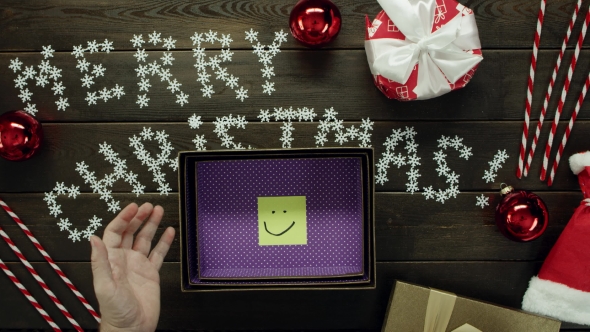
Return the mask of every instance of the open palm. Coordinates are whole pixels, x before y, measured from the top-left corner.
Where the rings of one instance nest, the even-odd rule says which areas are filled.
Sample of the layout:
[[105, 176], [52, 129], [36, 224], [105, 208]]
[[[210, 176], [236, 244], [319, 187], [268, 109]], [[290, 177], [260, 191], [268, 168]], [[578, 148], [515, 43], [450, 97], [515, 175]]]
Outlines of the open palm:
[[[174, 238], [175, 232], [170, 226], [163, 234], [158, 243], [150, 253], [152, 240], [163, 215], [163, 209], [159, 206], [154, 207], [148, 202], [139, 207], [135, 204], [131, 204], [124, 208], [114, 220], [110, 222], [105, 229], [103, 239], [94, 236], [90, 239], [92, 247], [92, 267], [95, 291], [99, 304], [102, 317], [101, 331], [117, 330], [136, 331], [155, 331], [160, 311], [160, 281], [158, 272]], [[134, 239], [134, 234], [138, 229], [147, 220], [144, 226]]]

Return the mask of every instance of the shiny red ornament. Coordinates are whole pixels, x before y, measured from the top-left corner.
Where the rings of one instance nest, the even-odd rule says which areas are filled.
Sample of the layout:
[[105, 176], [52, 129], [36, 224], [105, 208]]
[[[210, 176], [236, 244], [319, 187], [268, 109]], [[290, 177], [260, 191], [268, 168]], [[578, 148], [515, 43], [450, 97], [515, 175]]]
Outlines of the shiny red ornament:
[[504, 197], [496, 209], [496, 223], [500, 231], [508, 238], [515, 241], [525, 242], [533, 240], [539, 237], [544, 232], [547, 227], [548, 221], [548, 211], [546, 206], [540, 197], [533, 193], [528, 191], [515, 191], [512, 186], [507, 186], [500, 191]]
[[31, 115], [23, 111], [11, 111], [0, 115], [0, 156], [11, 161], [21, 161], [30, 158], [40, 147], [43, 137], [42, 125]]
[[300, 0], [291, 11], [289, 22], [292, 35], [300, 42], [306, 46], [311, 47], [320, 47], [334, 40], [340, 31], [341, 23], [341, 14], [337, 7], [330, 0]]

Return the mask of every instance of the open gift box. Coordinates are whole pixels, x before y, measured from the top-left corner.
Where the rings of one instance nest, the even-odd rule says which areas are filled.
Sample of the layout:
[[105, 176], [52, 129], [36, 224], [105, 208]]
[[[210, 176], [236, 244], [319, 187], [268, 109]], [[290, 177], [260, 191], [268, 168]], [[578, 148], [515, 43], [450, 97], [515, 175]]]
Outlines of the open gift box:
[[381, 332], [395, 332], [399, 331], [410, 332], [486, 332], [491, 331], [514, 332], [530, 331], [541, 332], [556, 332], [560, 330], [561, 322], [556, 320], [515, 309], [500, 306], [460, 296], [444, 291], [412, 284], [396, 280], [390, 299]]
[[373, 150], [369, 148], [323, 148], [319, 149], [198, 151], [179, 153], [180, 226], [181, 240], [181, 287], [183, 291], [203, 291], [277, 289], [359, 289], [375, 287]]

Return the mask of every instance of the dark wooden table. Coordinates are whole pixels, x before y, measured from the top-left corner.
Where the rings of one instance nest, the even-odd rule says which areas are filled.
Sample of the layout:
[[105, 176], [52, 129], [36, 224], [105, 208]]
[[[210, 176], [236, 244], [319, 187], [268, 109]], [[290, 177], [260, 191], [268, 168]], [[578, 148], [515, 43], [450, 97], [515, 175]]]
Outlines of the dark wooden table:
[[[302, 47], [290, 36], [274, 59], [276, 91], [270, 96], [262, 93], [261, 65], [244, 36], [245, 30], [257, 29], [262, 44], [271, 44], [275, 31], [288, 31], [288, 18], [295, 1], [111, 1], [30, 1], [4, 0], [0, 5], [0, 113], [25, 107], [13, 80], [18, 76], [7, 67], [16, 56], [27, 66], [40, 65], [42, 46], [51, 45], [56, 52], [50, 63], [61, 69], [69, 105], [65, 112], [56, 110], [54, 91], [29, 83], [46, 138], [40, 153], [24, 163], [0, 160], [0, 196], [14, 209], [83, 294], [97, 307], [93, 292], [87, 240], [73, 243], [60, 231], [43, 198], [58, 182], [80, 186], [82, 193], [76, 200], [60, 196], [63, 215], [81, 229], [94, 214], [106, 222], [114, 216], [75, 170], [76, 162], [85, 161], [98, 176], [113, 170], [98, 152], [99, 144], [107, 141], [147, 187], [138, 198], [122, 180], [113, 185], [113, 198], [124, 204], [148, 201], [166, 208], [165, 226], [178, 227], [178, 197], [175, 171], [164, 170], [173, 191], [168, 196], [160, 195], [148, 171], [133, 155], [128, 138], [146, 127], [167, 132], [175, 152], [194, 148], [192, 140], [197, 133], [205, 135], [207, 149], [223, 148], [212, 123], [217, 117], [233, 114], [247, 117], [246, 130], [230, 128], [234, 141], [257, 148], [281, 148], [281, 122], [260, 123], [259, 110], [293, 106], [314, 108], [320, 119], [326, 108], [333, 107], [347, 127], [367, 117], [375, 122], [372, 140], [378, 158], [385, 150], [383, 143], [393, 129], [415, 126], [418, 155], [422, 158], [420, 186], [445, 187], [444, 179], [437, 176], [432, 156], [441, 135], [462, 137], [475, 155], [467, 162], [449, 155], [448, 164], [460, 177], [458, 198], [448, 200], [444, 205], [405, 191], [407, 167], [389, 169], [389, 183], [376, 186], [377, 289], [368, 291], [301, 291], [202, 293], [180, 293], [178, 238], [174, 243], [162, 269], [162, 308], [159, 329], [236, 330], [275, 330], [380, 329], [393, 281], [399, 279], [448, 290], [458, 294], [518, 308], [530, 277], [535, 275], [582, 197], [578, 184], [564, 159], [550, 188], [538, 179], [542, 153], [538, 152], [528, 178], [519, 181], [515, 176], [532, 43], [539, 0], [460, 0], [475, 12], [485, 58], [468, 87], [431, 100], [405, 103], [387, 99], [373, 86], [363, 46], [365, 13], [371, 18], [381, 10], [375, 0], [336, 0], [343, 17], [343, 28], [335, 43], [317, 51]], [[501, 181], [538, 193], [550, 209], [550, 224], [542, 237], [529, 243], [512, 242], [500, 234], [494, 223], [494, 206], [501, 200], [498, 191]], [[160, 80], [152, 78], [149, 106], [141, 108], [135, 102], [139, 92], [135, 51], [130, 41], [134, 34], [146, 36], [154, 31], [177, 40], [171, 72], [191, 98], [182, 108]], [[212, 78], [216, 93], [210, 98], [202, 98], [189, 37], [195, 32], [212, 31], [231, 35], [234, 58], [226, 67], [250, 93], [243, 103], [219, 81]], [[575, 0], [549, 1], [542, 36], [533, 106], [535, 120], [574, 5]], [[95, 87], [124, 85], [126, 96], [89, 106], [72, 50], [74, 45], [113, 40], [114, 52], [84, 55], [93, 64], [103, 63], [106, 76], [97, 78]], [[0, 212], [0, 223], [82, 326], [91, 330], [98, 326], [7, 215]], [[46, 323], [5, 276], [0, 276], [0, 329], [48, 329]], [[31, 291], [62, 328], [71, 326], [29, 275], [6, 244], [0, 240], [0, 256]], [[585, 102], [563, 158], [589, 147], [584, 139], [590, 129], [590, 104]], [[295, 123], [293, 147], [314, 147], [317, 122]], [[510, 157], [492, 184], [481, 178], [496, 152], [505, 148]], [[586, 41], [570, 93], [577, 97], [590, 64]], [[145, 43], [149, 62], [161, 58], [162, 48]], [[198, 131], [188, 127], [187, 120], [193, 113], [201, 116], [204, 123]], [[476, 196], [483, 194], [493, 197], [485, 210], [475, 206]], [[543, 148], [553, 115], [550, 111], [539, 146]], [[568, 98], [563, 118], [570, 119], [574, 98]], [[565, 75], [561, 72], [555, 89], [558, 94]], [[147, 150], [156, 155], [158, 146], [145, 143]], [[218, 43], [206, 51], [211, 55], [219, 53]], [[571, 324], [563, 324], [564, 330], [584, 330]], [[572, 36], [576, 36], [582, 25], [579, 19]], [[580, 16], [584, 15], [590, 2], [585, 0]], [[564, 67], [574, 50], [566, 51]], [[329, 146], [337, 146], [332, 135]], [[561, 124], [557, 138], [565, 130]]]

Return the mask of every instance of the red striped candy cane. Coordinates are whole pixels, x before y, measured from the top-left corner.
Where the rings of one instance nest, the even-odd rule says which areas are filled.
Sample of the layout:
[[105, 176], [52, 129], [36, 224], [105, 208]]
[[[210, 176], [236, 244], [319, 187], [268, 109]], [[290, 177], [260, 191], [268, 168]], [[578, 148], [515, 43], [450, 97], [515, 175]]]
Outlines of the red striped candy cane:
[[549, 136], [549, 139], [546, 146], [540, 178], [543, 182], [546, 178], [549, 158], [555, 133], [559, 122], [560, 117], [563, 111], [563, 108], [572, 77], [574, 72], [582, 45], [585, 38], [588, 26], [590, 22], [590, 11], [587, 11], [583, 27], [578, 39], [573, 57], [569, 68], [568, 73], [561, 96], [558, 104], [558, 108], [551, 129]]
[[556, 155], [556, 157], [553, 163], [549, 179], [548, 180], [548, 185], [551, 186], [553, 182], [555, 174], [557, 168], [562, 154], [572, 130], [574, 124], [576, 120], [577, 116], [585, 98], [587, 91], [590, 86], [590, 73], [586, 80], [582, 91], [579, 96], [576, 106], [565, 132]]
[[562, 59], [574, 25], [582, 3], [582, 0], [578, 0], [572, 16], [570, 20], [566, 34], [564, 37], [561, 49], [553, 71], [551, 79], [548, 87], [546, 93], [540, 116], [537, 125], [535, 134], [524, 169], [524, 176], [527, 177], [536, 148], [546, 113], [548, 105], [556, 78], [558, 72], [561, 64]]
[[67, 318], [77, 331], [84, 331], [80, 326], [67, 310], [61, 303], [47, 285], [34, 268], [12, 241], [0, 226], [0, 235], [6, 242], [21, 261], [25, 266], [29, 272], [35, 279], [51, 299], [54, 303], [60, 310], [65, 317]]
[[522, 177], [525, 152], [527, 145], [529, 127], [532, 98], [534, 83], [534, 79], [536, 68], [538, 50], [541, 34], [545, 11], [546, 0], [541, 0], [540, 9], [538, 15], [537, 26], [533, 48], [533, 53], [531, 59], [531, 63], [528, 82], [527, 97], [525, 107], [525, 118], [523, 126], [523, 132], [520, 149], [517, 173], [518, 178]]
[[66, 284], [71, 291], [75, 294], [78, 299], [85, 307], [94, 318], [100, 323], [100, 317], [93, 308], [65, 274], [53, 260], [45, 250], [39, 242], [33, 235], [29, 229], [0, 197], [0, 206], [7, 212], [35, 246], [45, 259]]
[[8, 277], [22, 293], [29, 301], [33, 306], [40, 314], [53, 329], [55, 331], [62, 331], [59, 327], [47, 313], [43, 308], [37, 301], [28, 291], [15, 275], [11, 272], [6, 264], [0, 259], [0, 267], [5, 273]]

